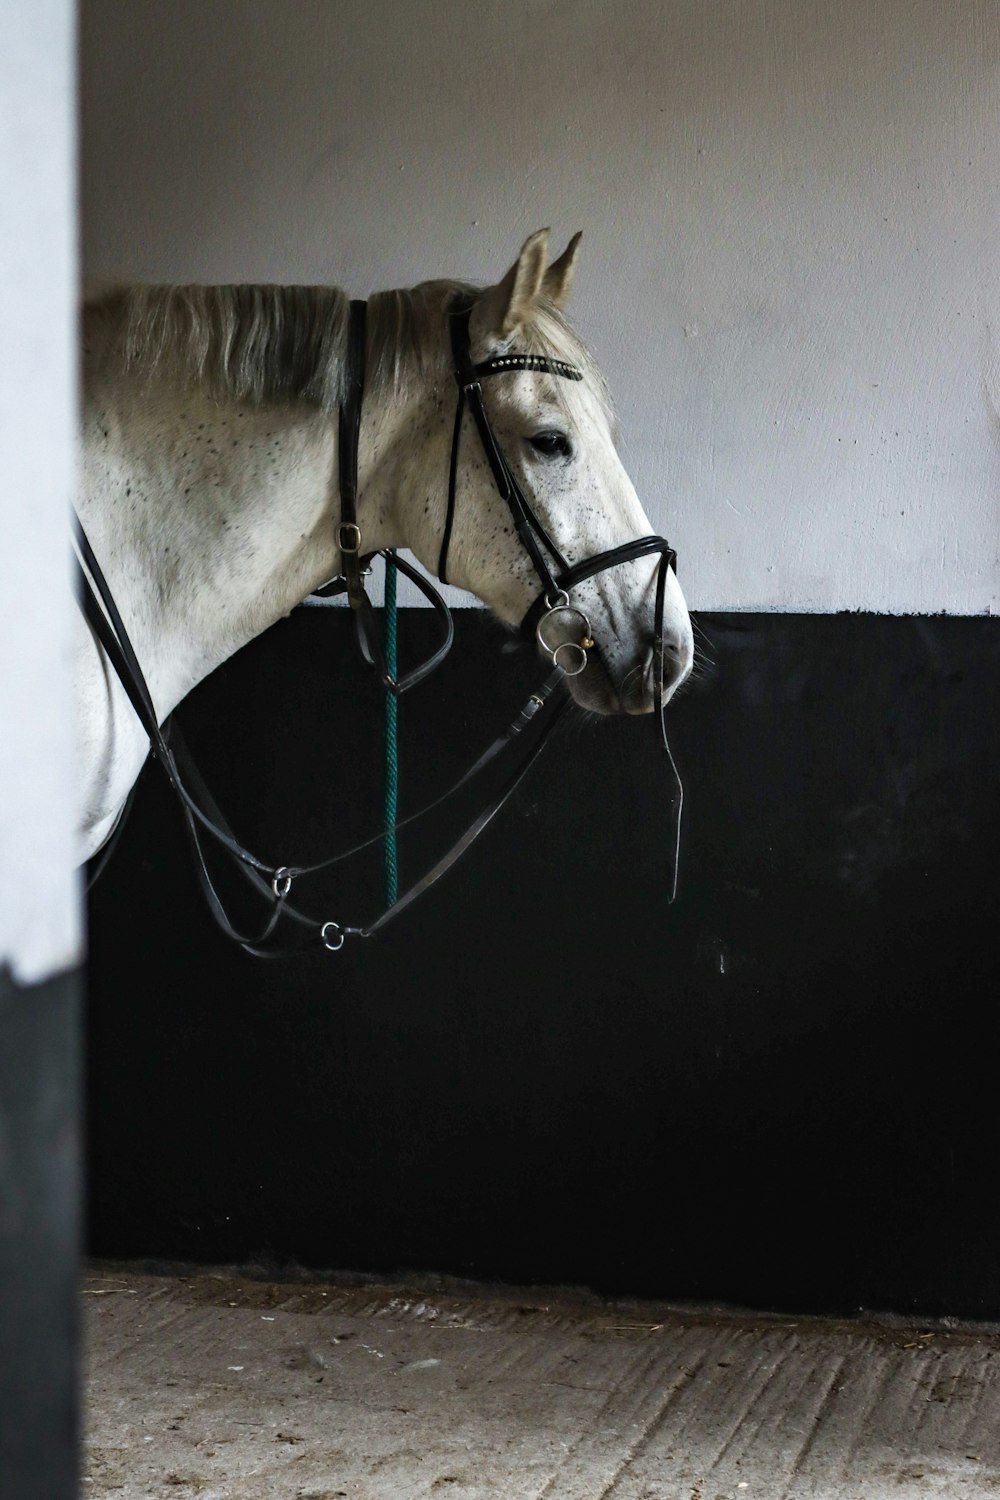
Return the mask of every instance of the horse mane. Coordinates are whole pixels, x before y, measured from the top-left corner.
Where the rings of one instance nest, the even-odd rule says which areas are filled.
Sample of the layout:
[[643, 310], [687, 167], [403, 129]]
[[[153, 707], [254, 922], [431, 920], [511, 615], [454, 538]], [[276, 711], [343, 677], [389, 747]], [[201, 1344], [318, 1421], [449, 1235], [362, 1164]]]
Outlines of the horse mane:
[[[209, 387], [217, 396], [258, 403], [295, 397], [333, 412], [340, 403], [349, 306], [347, 294], [338, 287], [250, 285], [136, 285], [104, 291], [85, 303], [85, 327], [98, 320], [106, 325], [106, 352], [119, 360], [126, 371], [149, 375], [166, 374]], [[375, 395], [403, 396], [416, 385], [451, 380], [452, 352], [442, 333], [447, 305], [457, 296], [474, 296], [479, 289], [466, 282], [435, 280], [406, 289], [374, 293], [368, 300], [367, 388]], [[547, 355], [580, 366], [611, 416], [612, 408], [604, 378], [592, 355], [557, 308], [540, 298], [531, 321], [521, 326], [506, 344], [522, 353]]]

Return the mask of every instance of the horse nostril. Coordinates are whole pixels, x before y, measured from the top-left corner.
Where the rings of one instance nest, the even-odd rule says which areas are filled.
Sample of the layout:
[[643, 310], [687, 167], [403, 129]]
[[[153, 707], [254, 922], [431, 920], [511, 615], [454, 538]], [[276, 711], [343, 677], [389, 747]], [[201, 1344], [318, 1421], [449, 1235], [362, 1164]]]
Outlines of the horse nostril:
[[664, 639], [659, 645], [651, 647], [647, 654], [645, 680], [653, 702], [661, 685], [666, 700], [683, 681], [689, 670], [689, 654], [680, 640]]
[[622, 679], [620, 694], [622, 708], [628, 714], [642, 714], [652, 712], [657, 705], [662, 685], [663, 701], [667, 701], [686, 676], [688, 669], [688, 655], [682, 641], [664, 640], [661, 645], [651, 641]]
[[627, 714], [643, 714], [651, 711], [655, 693], [654, 649], [650, 645], [625, 673], [621, 681], [619, 693], [621, 707]]

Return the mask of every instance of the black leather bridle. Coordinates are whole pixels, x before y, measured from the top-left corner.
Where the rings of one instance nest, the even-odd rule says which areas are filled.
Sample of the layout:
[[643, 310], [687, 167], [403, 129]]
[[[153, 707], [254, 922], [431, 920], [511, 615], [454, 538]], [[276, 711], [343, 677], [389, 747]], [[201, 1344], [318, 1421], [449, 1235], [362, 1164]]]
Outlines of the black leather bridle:
[[[677, 786], [675, 855], [671, 899], [676, 895], [682, 787], [666, 737], [663, 716], [663, 622], [667, 570], [676, 567], [676, 554], [663, 537], [650, 535], [570, 564], [555, 544], [523, 492], [493, 432], [483, 399], [482, 380], [516, 371], [532, 371], [577, 381], [583, 373], [568, 363], [546, 356], [499, 353], [477, 364], [471, 359], [469, 327], [472, 303], [462, 299], [448, 313], [458, 397], [450, 457], [447, 507], [437, 573], [445, 583], [457, 498], [458, 459], [466, 409], [471, 411], [493, 477], [542, 588], [521, 623], [521, 634], [536, 638], [555, 668], [512, 721], [448, 791], [423, 808], [353, 848], [310, 865], [270, 865], [247, 850], [233, 832], [198, 773], [180, 733], [169, 717], [161, 728], [146, 681], [106, 579], [78, 519], [74, 517], [84, 613], [123, 686], [178, 799], [195, 857], [196, 869], [210, 910], [222, 932], [254, 956], [275, 956], [315, 948], [317, 941], [330, 951], [339, 951], [347, 936], [372, 936], [440, 879], [492, 821], [543, 749], [569, 699], [555, 692], [565, 676], [581, 673], [595, 644], [587, 616], [570, 601], [570, 589], [603, 571], [648, 556], [659, 555], [654, 612], [660, 730]], [[321, 920], [301, 912], [289, 899], [293, 882], [349, 858], [435, 810], [506, 750], [550, 702], [554, 707], [498, 796], [477, 816], [447, 853], [376, 920], [363, 927]], [[387, 669], [377, 617], [365, 590], [365, 579], [374, 553], [365, 553], [357, 512], [359, 435], [365, 376], [366, 303], [350, 303], [347, 356], [339, 418], [338, 454], [341, 513], [336, 532], [343, 572], [316, 591], [317, 599], [345, 593], [352, 611], [359, 650], [390, 692], [399, 695], [427, 677], [450, 650], [454, 632], [449, 608], [432, 583], [394, 551], [391, 559], [430, 601], [442, 626], [441, 640], [429, 658], [410, 671], [393, 676]], [[269, 902], [266, 919], [255, 933], [238, 929], [226, 909], [209, 871], [203, 840], [207, 833]], [[300, 926], [305, 941], [277, 944], [273, 936], [283, 915]], [[102, 873], [131, 804], [131, 794], [108, 844], [102, 850], [90, 884]], [[579, 640], [561, 639], [554, 646], [550, 624], [579, 635]]]
[[[538, 372], [574, 381], [582, 381], [583, 372], [568, 363], [547, 356], [498, 354], [478, 363], [472, 361], [470, 346], [471, 303], [460, 303], [449, 312], [449, 328], [458, 396], [450, 459], [448, 503], [439, 558], [438, 578], [447, 582], [447, 563], [456, 507], [458, 458], [466, 408], [471, 411], [480, 440], [501, 498], [507, 503], [517, 536], [529, 558], [542, 589], [521, 623], [521, 634], [535, 638], [567, 675], [578, 675], [587, 665], [587, 653], [594, 645], [586, 617], [569, 602], [569, 591], [577, 584], [611, 568], [659, 553], [662, 567], [676, 568], [676, 554], [664, 538], [651, 535], [596, 554], [572, 566], [560, 551], [524, 493], [493, 432], [483, 398], [482, 380], [516, 371]], [[586, 647], [564, 640], [553, 649], [543, 623], [569, 611], [581, 618], [585, 627], [582, 638], [592, 643]], [[656, 639], [662, 643], [662, 605], [656, 621]]]

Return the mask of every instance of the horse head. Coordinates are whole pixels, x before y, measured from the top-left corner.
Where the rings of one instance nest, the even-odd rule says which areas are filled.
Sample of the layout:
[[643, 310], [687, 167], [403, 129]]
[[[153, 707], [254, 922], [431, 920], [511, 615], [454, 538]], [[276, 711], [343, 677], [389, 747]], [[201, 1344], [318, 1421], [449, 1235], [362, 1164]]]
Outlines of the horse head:
[[[543, 565], [557, 572], [554, 556], [572, 568], [650, 534], [652, 528], [616, 449], [614, 413], [600, 369], [563, 316], [578, 256], [579, 234], [556, 261], [548, 265], [548, 233], [532, 234], [502, 281], [470, 297], [465, 320], [469, 371], [491, 365], [490, 378], [474, 396], [486, 413], [487, 436], [461, 407], [453, 435], [451, 503], [444, 524], [439, 504], [425, 497], [441, 487], [440, 443], [428, 471], [417, 460], [409, 471], [421, 497], [419, 536], [407, 541], [430, 568], [443, 558], [440, 530], [446, 525], [448, 580], [476, 594], [505, 624], [516, 629], [539, 613], [538, 600], [549, 593], [498, 484], [498, 465], [514, 483], [538, 528]], [[570, 690], [578, 704], [601, 713], [645, 713], [654, 708], [659, 689], [665, 702], [690, 672], [693, 660], [692, 625], [674, 571], [664, 568], [661, 648], [655, 627], [660, 552], [609, 565], [571, 585], [566, 607], [549, 615], [542, 644], [550, 653], [565, 640], [575, 647], [585, 638], [587, 654], [575, 653], [582, 669], [570, 678]], [[448, 397], [438, 392], [437, 411], [448, 413]], [[502, 457], [490, 457], [490, 435]]]

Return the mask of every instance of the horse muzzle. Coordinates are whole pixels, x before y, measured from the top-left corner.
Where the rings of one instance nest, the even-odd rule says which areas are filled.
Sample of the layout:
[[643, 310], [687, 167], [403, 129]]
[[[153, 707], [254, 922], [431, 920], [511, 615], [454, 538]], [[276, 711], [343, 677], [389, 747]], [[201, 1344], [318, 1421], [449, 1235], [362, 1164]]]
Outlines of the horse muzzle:
[[[596, 712], [642, 714], [666, 702], [691, 668], [691, 643], [664, 631], [667, 573], [676, 570], [676, 553], [662, 536], [641, 537], [562, 569], [556, 578], [557, 589], [541, 593], [522, 620], [521, 631], [526, 638], [534, 638], [539, 648], [569, 678], [572, 697], [582, 705]], [[630, 664], [617, 682], [612, 666], [617, 642], [602, 640], [585, 611], [571, 600], [572, 587], [610, 569], [658, 553], [660, 558], [657, 574], [653, 637], [645, 645], [639, 660]]]

